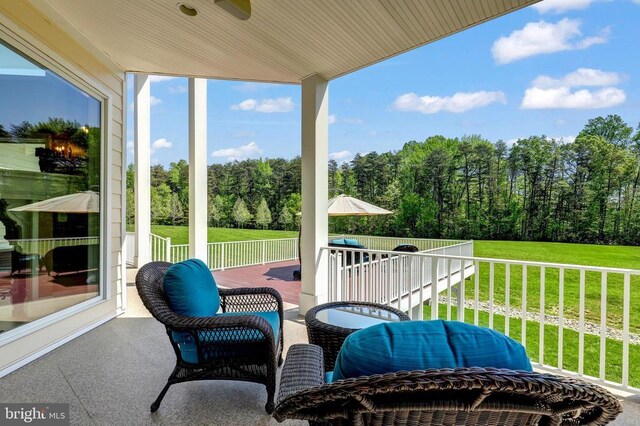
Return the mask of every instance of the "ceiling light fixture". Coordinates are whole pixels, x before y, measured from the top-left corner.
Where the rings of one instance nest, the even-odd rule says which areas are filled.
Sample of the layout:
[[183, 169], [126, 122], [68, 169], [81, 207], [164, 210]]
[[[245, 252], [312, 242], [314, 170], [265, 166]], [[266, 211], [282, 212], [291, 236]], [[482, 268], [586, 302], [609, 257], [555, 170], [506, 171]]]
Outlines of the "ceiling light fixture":
[[214, 3], [238, 19], [245, 21], [251, 17], [251, 4], [250, 0], [214, 0]]
[[178, 10], [184, 14], [185, 15], [192, 17], [196, 16], [198, 13], [197, 9], [192, 6], [189, 5], [184, 3], [178, 3], [177, 6]]

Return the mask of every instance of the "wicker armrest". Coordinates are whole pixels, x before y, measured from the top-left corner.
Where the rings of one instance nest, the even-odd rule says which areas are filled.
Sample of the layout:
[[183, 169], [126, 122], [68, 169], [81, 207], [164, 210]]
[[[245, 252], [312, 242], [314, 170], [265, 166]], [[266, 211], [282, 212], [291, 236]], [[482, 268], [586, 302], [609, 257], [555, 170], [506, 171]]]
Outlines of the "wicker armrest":
[[279, 311], [281, 318], [283, 314], [283, 302], [280, 293], [274, 289], [266, 287], [255, 287], [249, 288], [219, 289], [223, 312]]
[[[280, 386], [278, 397], [278, 404], [282, 403], [287, 398], [300, 392], [311, 388], [323, 385], [325, 382], [322, 350], [319, 346], [308, 344], [295, 344], [290, 347], [282, 370]], [[275, 417], [279, 421], [284, 420], [284, 417], [278, 418], [276, 409]]]
[[183, 331], [192, 332], [196, 338], [201, 332], [217, 332], [221, 333], [241, 329], [249, 330], [253, 329], [259, 331], [268, 340], [273, 341], [273, 330], [267, 321], [259, 316], [253, 315], [222, 316], [204, 317], [187, 317], [173, 314], [175, 315], [166, 318], [164, 323], [167, 328], [173, 331]]

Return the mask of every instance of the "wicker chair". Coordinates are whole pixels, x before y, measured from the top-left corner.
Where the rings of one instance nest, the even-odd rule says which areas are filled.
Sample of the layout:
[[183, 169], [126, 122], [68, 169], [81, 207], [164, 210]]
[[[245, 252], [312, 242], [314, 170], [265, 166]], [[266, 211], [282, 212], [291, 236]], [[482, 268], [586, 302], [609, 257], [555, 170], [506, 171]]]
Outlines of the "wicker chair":
[[615, 397], [602, 388], [582, 381], [553, 375], [501, 369], [468, 368], [408, 371], [348, 379], [325, 384], [322, 349], [314, 345], [293, 345], [289, 351], [282, 372], [278, 404], [273, 415], [279, 421], [290, 419], [308, 420], [311, 425], [579, 425], [584, 424], [603, 425], [613, 420], [621, 411], [621, 405]]
[[[158, 409], [163, 398], [171, 385], [192, 380], [237, 380], [254, 382], [266, 385], [268, 397], [265, 408], [268, 413], [273, 412], [277, 369], [282, 362], [283, 334], [283, 309], [282, 298], [276, 290], [269, 288], [253, 288], [219, 289], [221, 308], [223, 312], [278, 311], [280, 320], [279, 341], [274, 343], [273, 331], [266, 320], [255, 315], [216, 316], [210, 317], [187, 317], [178, 315], [172, 311], [168, 304], [163, 291], [163, 277], [170, 264], [165, 262], [153, 262], [142, 266], [136, 277], [136, 286], [141, 299], [154, 318], [165, 325], [168, 336], [177, 358], [176, 365], [165, 386], [151, 407], [152, 413]], [[195, 364], [185, 361], [173, 336], [173, 332], [189, 333], [196, 343], [199, 363]]]

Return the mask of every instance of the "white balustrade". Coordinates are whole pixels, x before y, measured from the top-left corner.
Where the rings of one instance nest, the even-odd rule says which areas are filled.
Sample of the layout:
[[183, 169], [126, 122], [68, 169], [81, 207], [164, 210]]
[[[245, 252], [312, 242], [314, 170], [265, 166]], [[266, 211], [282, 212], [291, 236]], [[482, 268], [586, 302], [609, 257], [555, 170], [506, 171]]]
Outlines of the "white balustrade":
[[42, 257], [51, 250], [57, 247], [85, 245], [99, 244], [99, 237], [93, 237], [60, 238], [25, 239], [12, 239], [7, 241], [14, 247], [14, 250], [18, 250], [22, 253], [29, 254], [37, 254]]
[[294, 260], [298, 259], [298, 238], [288, 238], [286, 239], [256, 240], [212, 243], [208, 243], [208, 265], [210, 269], [217, 270], [286, 261]]

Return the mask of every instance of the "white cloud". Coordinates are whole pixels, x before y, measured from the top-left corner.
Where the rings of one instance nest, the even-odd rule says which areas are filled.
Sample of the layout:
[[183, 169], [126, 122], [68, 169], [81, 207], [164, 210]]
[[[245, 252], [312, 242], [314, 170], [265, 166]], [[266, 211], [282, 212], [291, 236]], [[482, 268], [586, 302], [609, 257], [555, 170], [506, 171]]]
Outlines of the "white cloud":
[[171, 87], [168, 89], [169, 93], [174, 94], [178, 94], [187, 93], [188, 89], [187, 86], [181, 85], [177, 85], [179, 86]]
[[171, 148], [173, 144], [165, 138], [161, 138], [156, 140], [152, 143], [152, 150], [165, 149]]
[[[537, 77], [526, 91], [520, 107], [526, 109], [591, 109], [611, 107], [625, 102], [627, 96], [623, 90], [611, 86], [619, 83], [624, 79], [621, 74], [613, 72], [606, 72], [594, 69], [581, 68], [558, 79], [543, 75]], [[571, 90], [576, 87], [603, 87], [597, 90], [587, 89]]]
[[[173, 143], [165, 138], [161, 138], [156, 140], [151, 144], [150, 151], [152, 154], [161, 149], [168, 149], [172, 147]], [[134, 151], [134, 141], [129, 140], [127, 143], [127, 149], [132, 152]]]
[[353, 158], [353, 154], [349, 151], [348, 150], [344, 150], [342, 151], [334, 152], [329, 154], [329, 158], [338, 162], [351, 160]]
[[531, 6], [541, 13], [553, 12], [551, 13], [562, 13], [571, 10], [582, 10], [588, 8], [595, 0], [545, 0]]
[[176, 78], [178, 77], [173, 76], [155, 75], [151, 75], [149, 78], [150, 82], [152, 83], [168, 81]]
[[342, 120], [346, 123], [354, 125], [361, 125], [365, 123], [365, 120], [360, 118], [346, 118]]
[[419, 97], [414, 93], [407, 93], [400, 96], [394, 101], [394, 108], [401, 111], [414, 111], [426, 114], [436, 113], [442, 111], [458, 113], [486, 106], [496, 102], [506, 103], [506, 97], [504, 93], [500, 91], [480, 91], [476, 92], [458, 92], [451, 96], [442, 97], [434, 96], [425, 96]]
[[526, 109], [591, 109], [612, 107], [623, 103], [626, 99], [626, 95], [624, 91], [617, 88], [609, 87], [594, 91], [585, 89], [578, 90], [573, 92], [567, 87], [544, 89], [533, 87], [525, 90], [525, 95], [522, 101], [521, 108]]
[[582, 34], [580, 30], [581, 21], [577, 19], [570, 19], [566, 18], [554, 24], [543, 21], [527, 23], [524, 28], [514, 31], [508, 36], [502, 37], [495, 41], [492, 47], [492, 53], [495, 61], [499, 64], [504, 64], [531, 56], [568, 50], [585, 49], [593, 45], [607, 43], [610, 29], [605, 28], [599, 35], [581, 38]]
[[257, 102], [255, 99], [248, 99], [238, 104], [232, 105], [231, 109], [236, 110], [252, 110], [256, 108]]
[[250, 142], [249, 144], [245, 145], [235, 148], [228, 148], [214, 151], [211, 155], [213, 157], [222, 157], [229, 161], [241, 161], [249, 158], [253, 158], [258, 156], [264, 152], [255, 142]]
[[337, 116], [334, 114], [328, 116], [328, 124], [330, 124], [330, 125], [335, 123], [337, 119]]
[[230, 109], [236, 110], [249, 111], [253, 111], [265, 113], [274, 113], [278, 112], [280, 113], [292, 111], [294, 105], [291, 97], [282, 98], [257, 100], [255, 99], [248, 99], [243, 101], [238, 104], [232, 105]]
[[532, 83], [533, 87], [544, 88], [572, 87], [587, 86], [611, 86], [620, 83], [623, 79], [622, 74], [615, 72], [607, 72], [596, 69], [580, 68], [575, 71], [568, 74], [561, 79], [557, 79], [544, 75], [538, 76]]
[[553, 139], [561, 144], [570, 144], [574, 142], [577, 136], [573, 135], [569, 135], [567, 136], [562, 136], [548, 137], [547, 140], [551, 140]]

